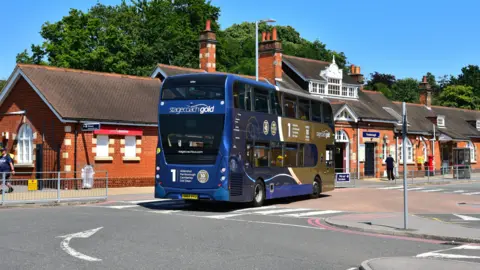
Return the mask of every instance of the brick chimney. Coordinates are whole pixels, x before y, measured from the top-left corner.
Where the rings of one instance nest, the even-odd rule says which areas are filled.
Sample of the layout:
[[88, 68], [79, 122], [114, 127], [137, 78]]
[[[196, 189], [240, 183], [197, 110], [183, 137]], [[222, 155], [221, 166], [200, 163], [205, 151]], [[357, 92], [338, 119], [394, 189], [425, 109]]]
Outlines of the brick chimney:
[[211, 29], [211, 21], [207, 19], [205, 30], [200, 33], [199, 44], [199, 50], [200, 68], [208, 72], [216, 72], [216, 43], [217, 45], [216, 34]]
[[276, 84], [274, 80], [281, 80], [282, 76], [282, 45], [281, 40], [278, 39], [277, 30], [276, 28], [273, 28], [272, 33], [268, 32], [267, 33], [263, 32], [262, 35], [262, 39], [259, 45], [259, 77], [263, 77], [268, 79], [272, 84]]
[[420, 93], [420, 103], [428, 107], [431, 107], [432, 94], [432, 90], [430, 85], [427, 80], [427, 76], [423, 76], [422, 81], [419, 85]]
[[353, 63], [350, 67], [349, 72], [351, 74], [348, 74], [358, 82], [358, 83], [363, 85], [364, 81], [364, 77], [362, 73], [361, 75], [361, 71], [359, 66], [355, 66]]

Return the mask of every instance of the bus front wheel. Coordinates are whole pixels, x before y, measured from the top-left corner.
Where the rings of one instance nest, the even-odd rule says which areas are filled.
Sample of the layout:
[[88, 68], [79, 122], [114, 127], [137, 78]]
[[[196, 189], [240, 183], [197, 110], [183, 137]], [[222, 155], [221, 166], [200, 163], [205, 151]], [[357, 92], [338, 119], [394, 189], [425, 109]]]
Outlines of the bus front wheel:
[[252, 203], [254, 207], [259, 207], [263, 205], [264, 204], [266, 195], [265, 190], [265, 186], [262, 180], [258, 179], [255, 183], [254, 186], [254, 190], [253, 197], [254, 195], [253, 201]]

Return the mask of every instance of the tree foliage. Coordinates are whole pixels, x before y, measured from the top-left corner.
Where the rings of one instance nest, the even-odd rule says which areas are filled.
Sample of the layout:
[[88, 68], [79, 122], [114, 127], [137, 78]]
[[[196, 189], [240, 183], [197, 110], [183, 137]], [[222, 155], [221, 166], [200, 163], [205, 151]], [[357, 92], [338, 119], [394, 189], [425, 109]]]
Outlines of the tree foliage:
[[479, 97], [474, 95], [473, 87], [469, 86], [461, 85], [449, 85], [442, 91], [439, 97], [439, 101], [440, 105], [444, 106], [460, 108], [469, 109], [480, 109], [478, 105]]
[[0, 90], [2, 90], [6, 84], [6, 81], [4, 80], [0, 80]]
[[397, 101], [412, 102], [417, 102], [419, 99], [419, 93], [418, 89], [419, 83], [418, 81], [412, 78], [405, 78], [407, 79], [403, 79], [397, 80], [394, 85], [393, 83], [392, 90], [392, 99]]
[[378, 83], [382, 83], [382, 84], [387, 86], [390, 90], [394, 84], [395, 84], [396, 80], [395, 76], [391, 74], [379, 73], [380, 72], [375, 72], [370, 74], [370, 78], [367, 82], [367, 87], [370, 89], [374, 89], [374, 85]]
[[[17, 55], [17, 63], [47, 64], [54, 66], [137, 75], [149, 75], [156, 63], [161, 63], [186, 67], [198, 68], [199, 58], [198, 39], [200, 32], [204, 30], [207, 19], [212, 20], [212, 30], [216, 32], [218, 41], [217, 52], [217, 70], [253, 75], [255, 74], [255, 23], [235, 24], [223, 31], [219, 31], [218, 18], [221, 10], [204, 0], [158, 0], [154, 1], [144, 0], [135, 0], [128, 6], [124, 0], [120, 5], [108, 6], [98, 3], [86, 12], [74, 9], [70, 10], [69, 14], [57, 22], [43, 24], [40, 32], [45, 41], [41, 45], [31, 45], [31, 55], [25, 50]], [[278, 36], [283, 42], [284, 54], [328, 61], [335, 55], [337, 64], [343, 68], [346, 64], [345, 54], [326, 49], [326, 45], [317, 40], [312, 42], [300, 37], [299, 33], [291, 26], [277, 26]], [[260, 24], [259, 32], [272, 30], [272, 25]]]

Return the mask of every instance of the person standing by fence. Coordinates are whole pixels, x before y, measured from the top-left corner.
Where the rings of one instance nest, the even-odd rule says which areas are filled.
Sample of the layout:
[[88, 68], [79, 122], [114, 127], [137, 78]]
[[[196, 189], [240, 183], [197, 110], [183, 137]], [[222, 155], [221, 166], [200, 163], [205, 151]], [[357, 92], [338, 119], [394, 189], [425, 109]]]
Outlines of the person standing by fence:
[[[3, 175], [5, 175], [5, 182], [9, 179], [11, 174], [13, 175], [15, 174], [12, 157], [7, 153], [7, 149], [3, 147], [1, 148], [0, 165], [0, 174], [3, 179]], [[13, 192], [13, 188], [11, 184], [8, 182], [6, 182], [6, 186], [9, 188], [7, 192], [9, 193]], [[2, 188], [3, 190], [3, 185]]]
[[394, 171], [393, 173], [394, 166], [394, 162], [395, 162], [391, 155], [389, 155], [386, 159], [385, 161], [387, 169], [387, 174], [389, 182], [391, 179], [392, 181], [395, 180]]

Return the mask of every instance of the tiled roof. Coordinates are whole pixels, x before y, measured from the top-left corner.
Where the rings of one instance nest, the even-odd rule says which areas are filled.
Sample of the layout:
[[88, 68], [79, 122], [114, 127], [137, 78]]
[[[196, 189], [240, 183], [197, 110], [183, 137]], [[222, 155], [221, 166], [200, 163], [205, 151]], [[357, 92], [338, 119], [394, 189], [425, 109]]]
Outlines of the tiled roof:
[[18, 67], [23, 73], [41, 93], [49, 104], [55, 109], [62, 118], [74, 120], [87, 120], [153, 124], [157, 122], [156, 113], [160, 87], [160, 80], [147, 77], [141, 77], [59, 68], [44, 66], [19, 64]]
[[282, 80], [280, 81], [276, 81], [276, 84], [278, 87], [288, 89], [305, 93], [309, 91], [304, 90], [301, 86], [300, 86], [292, 79], [287, 75], [284, 72], [282, 75]]
[[[283, 55], [283, 62], [290, 66], [293, 69], [301, 75], [304, 79], [309, 80], [319, 80], [324, 81], [325, 79], [320, 76], [320, 72], [324, 70], [329, 67], [331, 63], [323, 61], [286, 55]], [[355, 79], [350, 76], [343, 70], [343, 82], [349, 84], [359, 84]]]
[[202, 69], [197, 69], [181, 67], [169, 65], [162, 64], [158, 64], [157, 67], [161, 69], [161, 70], [165, 72], [166, 76], [172, 76], [184, 74], [201, 73], [205, 73], [206, 71]]
[[467, 121], [476, 120], [480, 120], [480, 111], [467, 110], [463, 109], [447, 107], [433, 106], [432, 105], [432, 109], [437, 115], [441, 115], [445, 116], [445, 128], [440, 128], [438, 130], [455, 139], [463, 139], [471, 137], [480, 137], [480, 131], [479, 131]]
[[[408, 131], [412, 133], [429, 133], [429, 134], [433, 133], [433, 122], [426, 117], [436, 117], [434, 112], [432, 110], [421, 104], [417, 104], [407, 103], [406, 106], [407, 111], [407, 115]], [[402, 102], [394, 102], [395, 106], [394, 108], [401, 117], [402, 114]]]

